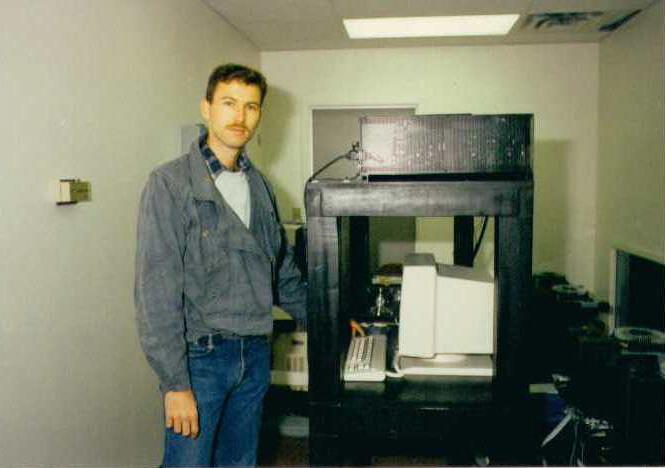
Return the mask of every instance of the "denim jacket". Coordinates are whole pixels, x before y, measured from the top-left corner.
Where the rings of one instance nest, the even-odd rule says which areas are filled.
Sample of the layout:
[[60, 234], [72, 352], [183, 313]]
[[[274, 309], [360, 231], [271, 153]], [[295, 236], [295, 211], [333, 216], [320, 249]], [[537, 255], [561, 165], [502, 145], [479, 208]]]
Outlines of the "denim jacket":
[[306, 316], [306, 291], [285, 239], [284, 231], [279, 221], [274, 194], [267, 181], [250, 162], [246, 172], [250, 189], [251, 216], [249, 229], [245, 226], [215, 187], [196, 140], [187, 154], [155, 169], [150, 175], [141, 197], [138, 223], [135, 280], [135, 298], [137, 323], [141, 345], [150, 364], [159, 378], [162, 391], [190, 389], [186, 349], [188, 341], [193, 342], [206, 335], [223, 332], [244, 335], [270, 334], [272, 330], [272, 306], [275, 301], [298, 320], [304, 321]]

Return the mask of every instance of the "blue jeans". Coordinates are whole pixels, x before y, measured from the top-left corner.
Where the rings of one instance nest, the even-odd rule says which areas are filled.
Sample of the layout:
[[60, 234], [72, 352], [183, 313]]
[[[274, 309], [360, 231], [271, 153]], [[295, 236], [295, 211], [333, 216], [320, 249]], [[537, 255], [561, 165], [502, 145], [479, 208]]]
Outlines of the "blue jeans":
[[171, 429], [167, 429], [163, 463], [163, 467], [188, 466], [228, 466], [233, 465], [252, 466], [256, 464], [256, 458], [261, 419], [263, 399], [270, 384], [270, 345], [267, 337], [254, 336], [250, 337], [235, 337], [205, 341], [188, 345], [188, 356], [191, 384], [197, 402], [200, 431], [198, 437], [194, 439], [177, 434]]

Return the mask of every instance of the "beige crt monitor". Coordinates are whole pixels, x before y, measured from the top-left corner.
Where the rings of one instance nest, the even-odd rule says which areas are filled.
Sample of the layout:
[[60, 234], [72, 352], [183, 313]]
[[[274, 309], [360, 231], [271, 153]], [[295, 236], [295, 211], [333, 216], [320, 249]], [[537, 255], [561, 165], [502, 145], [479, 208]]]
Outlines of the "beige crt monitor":
[[467, 267], [437, 264], [432, 254], [410, 254], [406, 259], [403, 270], [397, 367], [404, 375], [439, 375], [494, 376], [493, 356], [494, 344], [494, 281], [486, 272]]

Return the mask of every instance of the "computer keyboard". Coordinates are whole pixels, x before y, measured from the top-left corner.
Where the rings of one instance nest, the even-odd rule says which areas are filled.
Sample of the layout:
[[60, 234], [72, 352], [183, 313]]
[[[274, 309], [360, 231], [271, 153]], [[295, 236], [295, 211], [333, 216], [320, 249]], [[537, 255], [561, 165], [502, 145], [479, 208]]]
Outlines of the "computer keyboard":
[[348, 349], [344, 371], [344, 381], [381, 381], [385, 380], [386, 374], [386, 354], [387, 340], [386, 335], [352, 336]]

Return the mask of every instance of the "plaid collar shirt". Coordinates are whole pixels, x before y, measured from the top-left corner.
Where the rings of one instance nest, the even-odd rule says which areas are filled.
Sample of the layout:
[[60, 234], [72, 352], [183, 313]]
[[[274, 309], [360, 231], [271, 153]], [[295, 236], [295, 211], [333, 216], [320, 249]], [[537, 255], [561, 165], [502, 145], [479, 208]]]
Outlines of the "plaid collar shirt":
[[[215, 181], [221, 172], [228, 170], [219, 160], [208, 145], [207, 140], [208, 133], [206, 129], [202, 129], [198, 144], [209, 171], [213, 179]], [[242, 172], [246, 172], [250, 167], [249, 159], [244, 149], [243, 148], [238, 157], [237, 164]]]

